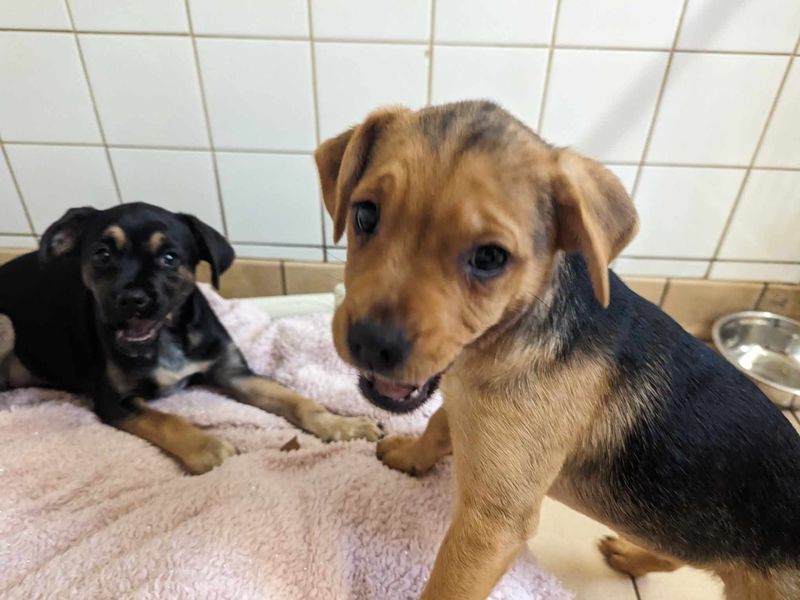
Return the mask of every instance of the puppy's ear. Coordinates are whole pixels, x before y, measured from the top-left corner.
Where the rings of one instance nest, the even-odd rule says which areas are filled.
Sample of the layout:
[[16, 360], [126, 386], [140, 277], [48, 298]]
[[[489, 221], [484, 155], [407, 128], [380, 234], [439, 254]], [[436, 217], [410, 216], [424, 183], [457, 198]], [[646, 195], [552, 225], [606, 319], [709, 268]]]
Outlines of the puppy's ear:
[[334, 227], [334, 242], [338, 242], [345, 231], [350, 199], [353, 190], [367, 168], [372, 150], [382, 130], [393, 120], [407, 109], [393, 107], [378, 110], [370, 114], [362, 124], [322, 143], [316, 150], [314, 155], [319, 174], [324, 204], [333, 221]]
[[40, 260], [44, 262], [55, 256], [61, 256], [75, 254], [79, 251], [81, 238], [88, 223], [99, 211], [91, 207], [70, 208], [58, 221], [48, 227], [42, 236], [38, 253]]
[[209, 263], [211, 268], [211, 279], [213, 287], [219, 290], [219, 276], [227, 270], [233, 262], [235, 257], [235, 252], [224, 236], [208, 225], [191, 215], [182, 214], [178, 215], [186, 222], [192, 232], [199, 251], [199, 258]]
[[633, 238], [638, 230], [638, 217], [632, 201], [617, 177], [600, 164], [568, 150], [558, 150], [556, 173], [553, 179], [557, 237], [557, 246], [567, 252], [579, 251], [586, 259], [594, 294], [600, 303], [606, 308], [610, 301], [608, 266]]

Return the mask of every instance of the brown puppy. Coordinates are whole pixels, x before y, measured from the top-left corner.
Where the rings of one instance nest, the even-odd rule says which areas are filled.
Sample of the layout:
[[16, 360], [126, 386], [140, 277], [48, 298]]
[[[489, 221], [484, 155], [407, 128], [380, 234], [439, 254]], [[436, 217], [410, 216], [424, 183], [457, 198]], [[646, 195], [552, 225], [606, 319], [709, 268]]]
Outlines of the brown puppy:
[[375, 111], [364, 123], [321, 145], [316, 154], [325, 203], [334, 220], [336, 240], [348, 230], [347, 294], [333, 321], [334, 338], [338, 353], [361, 370], [361, 390], [372, 403], [397, 412], [412, 410], [425, 401], [441, 379], [445, 401], [420, 439], [394, 437], [379, 443], [378, 455], [387, 465], [411, 474], [423, 473], [452, 451], [457, 482], [457, 508], [422, 598], [429, 600], [485, 598], [520, 548], [536, 530], [541, 500], [546, 493], [625, 534], [600, 543], [610, 565], [634, 575], [677, 568], [683, 561], [712, 570], [724, 580], [729, 599], [800, 598], [800, 438], [755, 386], [651, 304], [634, 294], [606, 268], [637, 232], [635, 207], [617, 179], [599, 164], [566, 149], [552, 148], [509, 114], [489, 102], [468, 102], [412, 111], [397, 108]]

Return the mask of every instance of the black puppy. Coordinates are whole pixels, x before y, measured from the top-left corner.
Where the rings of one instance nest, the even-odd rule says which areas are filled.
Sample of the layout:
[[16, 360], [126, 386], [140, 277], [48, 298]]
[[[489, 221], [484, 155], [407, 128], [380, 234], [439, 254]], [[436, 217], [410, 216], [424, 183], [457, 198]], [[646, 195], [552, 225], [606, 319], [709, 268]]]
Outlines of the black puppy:
[[230, 444], [208, 435], [181, 418], [149, 409], [144, 402], [190, 384], [208, 384], [240, 401], [274, 413], [324, 440], [379, 439], [381, 429], [368, 418], [339, 416], [272, 381], [254, 374], [195, 284], [195, 268], [200, 260], [210, 263], [213, 286], [234, 260], [234, 250], [219, 233], [193, 216], [177, 214], [142, 202], [100, 210], [88, 207], [71, 209], [44, 233], [39, 251], [24, 255], [0, 267], [0, 388], [45, 385], [92, 396], [96, 414], [106, 423], [147, 440], [179, 459], [192, 474], [208, 471], [236, 451]]

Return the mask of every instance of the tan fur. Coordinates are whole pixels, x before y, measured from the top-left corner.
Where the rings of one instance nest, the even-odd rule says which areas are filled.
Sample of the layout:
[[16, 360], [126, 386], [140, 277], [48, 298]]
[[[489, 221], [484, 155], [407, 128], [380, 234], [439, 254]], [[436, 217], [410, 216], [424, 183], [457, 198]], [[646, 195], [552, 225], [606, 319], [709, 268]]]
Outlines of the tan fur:
[[147, 246], [150, 251], [154, 254], [158, 253], [158, 252], [166, 240], [166, 236], [161, 231], [156, 231], [151, 234], [147, 242]]
[[211, 365], [213, 361], [188, 361], [178, 369], [169, 369], [162, 366], [156, 368], [153, 372], [153, 378], [159, 387], [163, 390], [168, 390], [173, 388], [184, 380], [198, 373], [205, 373]]
[[127, 236], [124, 230], [119, 225], [113, 225], [106, 228], [103, 233], [102, 237], [112, 240], [117, 250], [121, 250], [124, 249], [127, 243]]
[[599, 549], [610, 566], [619, 571], [635, 577], [639, 577], [651, 572], [671, 572], [684, 565], [680, 561], [662, 554], [646, 550], [620, 537], [606, 536], [598, 544]]
[[[321, 145], [315, 154], [325, 204], [335, 223], [335, 240], [348, 231], [348, 258], [345, 271], [346, 296], [333, 319], [333, 340], [340, 356], [351, 363], [346, 332], [352, 322], [364, 319], [400, 324], [413, 343], [412, 353], [394, 372], [380, 374], [399, 382], [421, 382], [442, 371], [445, 402], [420, 438], [394, 437], [378, 444], [378, 456], [390, 467], [412, 474], [422, 474], [452, 450], [458, 493], [453, 521], [439, 551], [423, 600], [478, 600], [486, 597], [518, 550], [536, 530], [541, 502], [546, 493], [626, 534], [626, 524], [613, 521], [615, 495], [606, 482], [570, 476], [585, 463], [605, 459], [624, 444], [632, 425], [648, 411], [648, 389], [623, 392], [611, 386], [609, 366], [602, 356], [573, 353], [569, 359], [558, 358], [559, 339], [521, 340], [513, 334], [523, 313], [545, 309], [559, 285], [552, 277], [563, 251], [580, 251], [586, 258], [595, 297], [606, 306], [609, 300], [608, 265], [634, 236], [638, 222], [633, 204], [618, 180], [602, 166], [571, 151], [549, 147], [504, 113], [473, 103], [412, 111], [386, 108], [370, 115], [362, 124]], [[464, 259], [474, 247], [489, 243], [500, 245], [513, 257], [502, 276], [485, 283], [470, 283], [464, 272]], [[350, 217], [351, 206], [366, 200], [379, 206], [380, 221], [374, 236], [357, 236]], [[629, 569], [642, 571], [673, 566], [671, 559], [628, 546]]]

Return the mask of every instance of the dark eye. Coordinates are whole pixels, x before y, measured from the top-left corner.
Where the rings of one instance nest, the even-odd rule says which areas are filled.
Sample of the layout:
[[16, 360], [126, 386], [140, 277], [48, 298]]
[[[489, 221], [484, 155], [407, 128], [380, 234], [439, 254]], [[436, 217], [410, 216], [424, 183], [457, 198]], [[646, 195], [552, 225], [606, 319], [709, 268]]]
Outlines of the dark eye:
[[172, 252], [167, 252], [161, 256], [161, 263], [166, 267], [176, 269], [180, 262], [180, 260], [176, 254]]
[[468, 261], [468, 267], [472, 275], [479, 278], [490, 278], [499, 275], [504, 269], [508, 261], [508, 252], [499, 246], [495, 245], [483, 245], [474, 249]]
[[373, 202], [367, 201], [356, 203], [353, 208], [354, 216], [354, 226], [356, 233], [361, 234], [368, 235], [374, 232], [379, 221], [379, 213], [378, 208]]
[[92, 257], [92, 261], [95, 266], [100, 266], [100, 267], [108, 265], [110, 263], [112, 256], [110, 252], [107, 248], [98, 248], [94, 253]]

